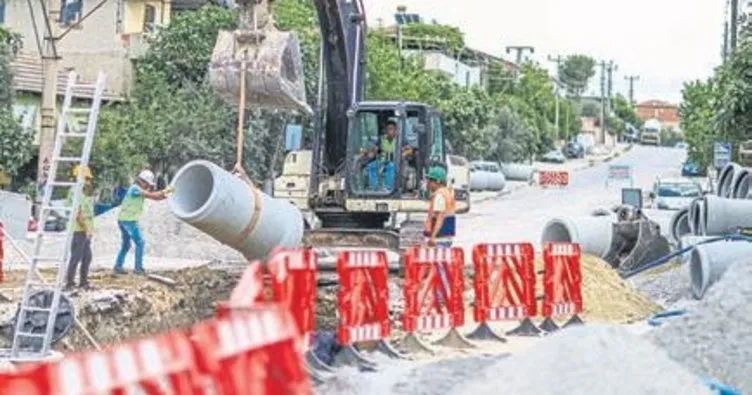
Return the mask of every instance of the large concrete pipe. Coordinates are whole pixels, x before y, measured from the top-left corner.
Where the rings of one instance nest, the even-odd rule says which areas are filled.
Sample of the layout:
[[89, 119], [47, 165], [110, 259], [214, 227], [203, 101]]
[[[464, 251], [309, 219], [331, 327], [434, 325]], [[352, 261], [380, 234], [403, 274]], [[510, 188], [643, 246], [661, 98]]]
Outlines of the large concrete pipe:
[[720, 173], [718, 178], [718, 182], [716, 188], [716, 195], [720, 197], [729, 197], [731, 193], [732, 186], [734, 175], [742, 168], [737, 163], [730, 162], [722, 169]]
[[549, 242], [564, 242], [579, 243], [583, 254], [595, 255], [604, 258], [611, 248], [613, 233], [613, 225], [616, 220], [612, 214], [607, 216], [591, 216], [575, 218], [553, 218], [546, 224], [543, 230], [540, 244], [544, 245]]
[[682, 237], [692, 233], [689, 222], [689, 209], [683, 209], [676, 212], [672, 217], [670, 222], [669, 229], [671, 237], [676, 244], [680, 243]]
[[[712, 238], [716, 238], [713, 236], [704, 236], [686, 235], [680, 239], [677, 250], [684, 249], [705, 241]], [[687, 263], [690, 261], [691, 255], [693, 248], [683, 254], [679, 257], [682, 263]]]
[[747, 259], [752, 253], [752, 242], [742, 241], [719, 241], [721, 242], [710, 243], [698, 246], [693, 249], [690, 259], [690, 275], [691, 291], [694, 298], [701, 300], [709, 288], [720, 279], [730, 265], [741, 260]]
[[752, 181], [752, 175], [749, 168], [742, 168], [735, 173], [733, 181], [732, 186], [730, 197], [737, 199], [745, 199], [748, 197], [750, 190], [750, 185]]
[[175, 216], [241, 253], [249, 260], [267, 258], [272, 249], [277, 246], [290, 247], [298, 246], [302, 243], [304, 224], [301, 212], [286, 200], [274, 199], [249, 185], [240, 178], [205, 160], [195, 160], [183, 166], [178, 172], [173, 181], [175, 192], [169, 199], [169, 206]]
[[735, 232], [739, 228], [752, 228], [752, 200], [722, 198], [712, 195], [706, 195], [704, 198], [704, 216], [701, 221], [704, 225], [704, 235], [721, 235]]
[[533, 176], [534, 171], [533, 166], [519, 163], [503, 163], [502, 166], [502, 171], [506, 179], [506, 180], [517, 181], [524, 181], [526, 182], [531, 180]]
[[688, 218], [690, 230], [693, 235], [701, 236], [705, 234], [704, 221], [703, 219], [705, 215], [705, 204], [704, 199], [695, 199], [690, 205], [689, 210], [689, 214]]

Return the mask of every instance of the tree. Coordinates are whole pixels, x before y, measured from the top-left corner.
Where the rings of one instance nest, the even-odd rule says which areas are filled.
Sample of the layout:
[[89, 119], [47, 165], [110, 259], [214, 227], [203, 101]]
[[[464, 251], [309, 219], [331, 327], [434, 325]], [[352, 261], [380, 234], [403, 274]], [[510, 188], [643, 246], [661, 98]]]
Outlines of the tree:
[[12, 107], [14, 90], [13, 85], [13, 76], [11, 68], [11, 63], [21, 44], [19, 35], [0, 28], [0, 172], [12, 177], [16, 175], [19, 169], [29, 161], [32, 155], [33, 136], [31, 131], [22, 129], [18, 119], [14, 116]]
[[590, 80], [595, 74], [595, 60], [589, 56], [581, 54], [576, 54], [567, 56], [558, 72], [561, 80], [567, 86], [567, 90], [570, 96], [579, 97], [586, 88]]
[[682, 101], [680, 105], [680, 125], [688, 146], [688, 157], [703, 166], [708, 166], [712, 160], [712, 146], [717, 136], [713, 118], [715, 110], [715, 98], [718, 94], [718, 85], [714, 79], [709, 79], [705, 81], [696, 80], [685, 83], [682, 92]]
[[628, 123], [637, 128], [641, 127], [643, 122], [637, 113], [629, 102], [625, 97], [618, 93], [613, 100], [614, 107], [613, 109], [615, 116], [619, 118], [624, 122]]

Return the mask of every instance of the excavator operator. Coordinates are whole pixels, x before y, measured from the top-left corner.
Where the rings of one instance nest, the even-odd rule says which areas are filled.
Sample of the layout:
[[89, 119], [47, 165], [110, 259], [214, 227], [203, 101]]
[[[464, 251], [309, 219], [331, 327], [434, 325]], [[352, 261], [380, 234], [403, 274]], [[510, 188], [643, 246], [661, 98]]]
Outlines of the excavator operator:
[[368, 181], [370, 189], [377, 189], [379, 185], [379, 174], [383, 174], [384, 180], [383, 185], [384, 189], [389, 190], [393, 189], [395, 170], [394, 158], [397, 142], [398, 144], [397, 133], [397, 125], [395, 121], [390, 120], [387, 123], [383, 134], [377, 145], [379, 154], [378, 160], [373, 160], [367, 165], [368, 171]]

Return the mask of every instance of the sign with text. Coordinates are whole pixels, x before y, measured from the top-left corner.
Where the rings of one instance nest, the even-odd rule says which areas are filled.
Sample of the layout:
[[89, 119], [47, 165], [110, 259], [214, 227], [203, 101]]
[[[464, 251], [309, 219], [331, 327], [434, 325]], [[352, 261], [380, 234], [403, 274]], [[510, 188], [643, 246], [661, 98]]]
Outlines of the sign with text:
[[630, 182], [629, 183], [631, 187], [633, 184], [633, 178], [631, 166], [627, 165], [610, 165], [608, 168], [608, 172], [606, 182], [606, 186], [609, 186], [612, 181]]
[[727, 165], [731, 160], [732, 148], [731, 143], [725, 142], [714, 142], [714, 152], [713, 161], [715, 169], [720, 169]]

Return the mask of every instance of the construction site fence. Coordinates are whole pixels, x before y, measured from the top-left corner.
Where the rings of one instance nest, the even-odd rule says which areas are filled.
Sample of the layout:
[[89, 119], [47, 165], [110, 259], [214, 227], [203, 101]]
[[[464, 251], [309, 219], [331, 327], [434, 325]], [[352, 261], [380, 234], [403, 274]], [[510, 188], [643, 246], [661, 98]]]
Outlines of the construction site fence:
[[[374, 369], [378, 365], [361, 353], [362, 346], [375, 343], [375, 350], [397, 359], [408, 359], [406, 355], [388, 345], [392, 330], [388, 262], [386, 251], [347, 250], [339, 253], [336, 266], [338, 279], [336, 340], [341, 347], [331, 366], [318, 359], [312, 350], [317, 300], [318, 265], [316, 252], [309, 248], [279, 248], [274, 250], [266, 265], [259, 261], [249, 263], [227, 301], [217, 303], [217, 316], [189, 328], [117, 345], [106, 350], [69, 354], [59, 361], [23, 366], [18, 371], [0, 374], [0, 393], [11, 395], [53, 394], [70, 395], [119, 393], [135, 386], [147, 394], [311, 394], [311, 378], [322, 378], [325, 371], [344, 365], [356, 365], [363, 370]], [[531, 243], [486, 243], [477, 245], [472, 250], [473, 291], [472, 316], [477, 328], [466, 336], [458, 332], [466, 325], [465, 290], [466, 259], [462, 248], [416, 247], [404, 253], [404, 309], [401, 319], [402, 330], [414, 341], [402, 341], [405, 351], [433, 351], [417, 339], [417, 334], [449, 330], [442, 344], [457, 347], [475, 347], [468, 339], [504, 341], [503, 337], [492, 332], [488, 324], [495, 321], [519, 321], [520, 326], [505, 335], [535, 335], [559, 329], [554, 320], [570, 317], [569, 323], [582, 323], [578, 316], [583, 310], [579, 244], [549, 243], [543, 247], [543, 302], [540, 310], [537, 306], [535, 252]], [[538, 328], [531, 322], [541, 311], [543, 322]], [[406, 346], [418, 343], [418, 349]]]

